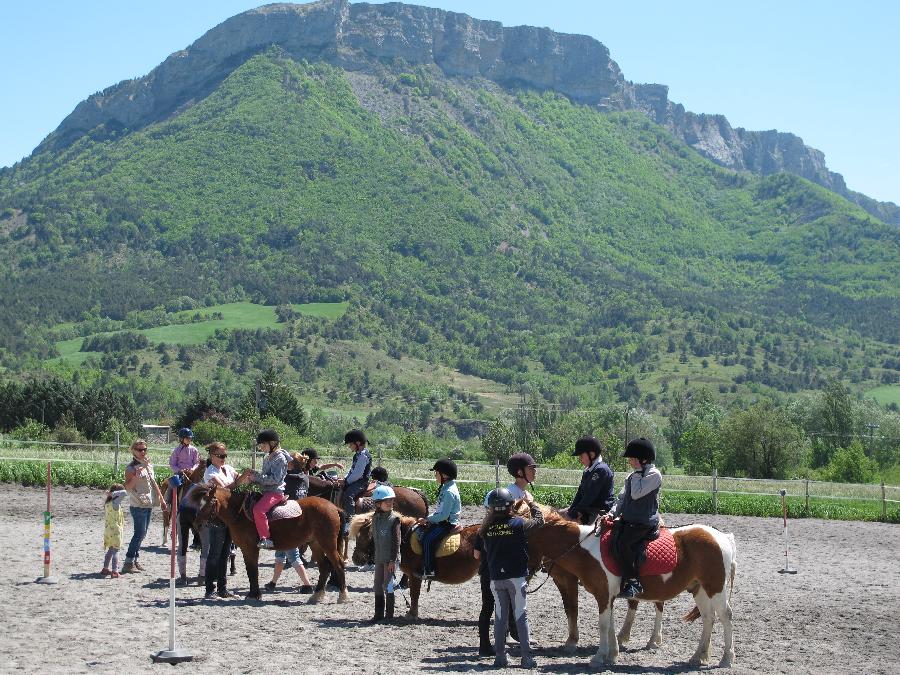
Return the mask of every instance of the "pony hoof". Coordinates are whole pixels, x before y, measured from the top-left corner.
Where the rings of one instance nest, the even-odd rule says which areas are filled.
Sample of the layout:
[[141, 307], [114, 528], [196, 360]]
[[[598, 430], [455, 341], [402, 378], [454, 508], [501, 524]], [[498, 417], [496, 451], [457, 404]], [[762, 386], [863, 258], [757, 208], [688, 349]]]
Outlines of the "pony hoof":
[[653, 640], [652, 640], [647, 643], [647, 644], [645, 648], [648, 650], [656, 650], [661, 647], [661, 643]]
[[322, 592], [317, 592], [312, 595], [309, 600], [307, 604], [317, 604], [324, 600], [325, 595], [323, 590]]
[[734, 655], [725, 654], [722, 658], [719, 663], [719, 668], [731, 668], [733, 664], [734, 660]]
[[605, 670], [608, 665], [613, 665], [615, 662], [615, 658], [607, 657], [599, 655], [595, 655], [591, 660], [589, 664], [592, 669], [601, 670]]
[[696, 656], [692, 656], [688, 663], [693, 667], [698, 667], [707, 663], [709, 659], [704, 659], [699, 656], [694, 655]]
[[343, 604], [349, 602], [349, 598], [347, 593], [346, 594], [346, 591], [340, 593], [338, 597], [336, 602], [339, 604]]
[[247, 593], [245, 597], [248, 600], [262, 601], [262, 596], [261, 592], [256, 592], [258, 593]]
[[564, 655], [573, 655], [577, 653], [577, 642], [567, 642], [562, 646], [561, 650]]

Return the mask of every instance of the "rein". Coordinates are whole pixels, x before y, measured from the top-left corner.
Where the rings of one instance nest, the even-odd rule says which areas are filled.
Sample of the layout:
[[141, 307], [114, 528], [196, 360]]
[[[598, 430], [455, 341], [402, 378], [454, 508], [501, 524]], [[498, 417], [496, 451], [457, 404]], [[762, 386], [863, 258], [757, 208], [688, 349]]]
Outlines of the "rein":
[[[546, 574], [544, 580], [535, 588], [531, 590], [526, 590], [526, 594], [531, 594], [537, 592], [550, 578], [550, 574], [556, 562], [580, 546], [588, 537], [596, 534], [601, 521], [598, 519], [591, 530], [560, 555], [553, 558], [547, 563], [544, 563], [538, 568]], [[530, 582], [531, 577], [528, 578]]]

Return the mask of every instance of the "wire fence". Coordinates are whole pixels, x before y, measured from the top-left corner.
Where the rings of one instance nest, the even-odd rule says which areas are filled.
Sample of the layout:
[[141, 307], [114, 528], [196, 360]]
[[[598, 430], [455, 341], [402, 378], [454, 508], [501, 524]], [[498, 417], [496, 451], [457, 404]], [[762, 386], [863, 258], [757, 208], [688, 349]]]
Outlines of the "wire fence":
[[[785, 480], [738, 478], [718, 476], [715, 472], [709, 476], [665, 474], [665, 490], [711, 494], [715, 510], [718, 495], [757, 495], [780, 496], [782, 490], [787, 496], [804, 498], [808, 507], [809, 499], [859, 500], [880, 502], [884, 513], [888, 504], [900, 504], [900, 486], [876, 484], [836, 483], [801, 479]], [[127, 444], [86, 444], [45, 441], [28, 441], [0, 438], [0, 461], [44, 461], [101, 464], [108, 464], [114, 471], [122, 468], [131, 460]], [[433, 461], [413, 461], [384, 457], [378, 451], [373, 461], [385, 467], [393, 480], [434, 480]], [[499, 463], [458, 463], [459, 473], [458, 482], [492, 484], [510, 482], [505, 467]], [[538, 479], [541, 486], [554, 488], [576, 488], [581, 480], [582, 470], [540, 467]], [[228, 448], [229, 463], [235, 466], [255, 468], [261, 461], [262, 454], [252, 449]], [[159, 465], [166, 465], [173, 446], [152, 445], [148, 447], [150, 460]], [[350, 457], [321, 457], [320, 463], [340, 462], [349, 467]], [[616, 472], [615, 486], [622, 486], [627, 473]]]

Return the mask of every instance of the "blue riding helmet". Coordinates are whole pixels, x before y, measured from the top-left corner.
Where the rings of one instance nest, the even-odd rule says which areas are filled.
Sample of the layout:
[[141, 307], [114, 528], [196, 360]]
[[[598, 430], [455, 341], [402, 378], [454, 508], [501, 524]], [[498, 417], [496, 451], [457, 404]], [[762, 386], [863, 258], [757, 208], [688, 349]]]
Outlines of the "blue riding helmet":
[[372, 498], [373, 502], [379, 502], [388, 499], [395, 498], [394, 490], [390, 486], [384, 485], [376, 487], [372, 494]]
[[190, 428], [181, 428], [178, 433], [178, 439], [187, 438], [191, 439], [195, 436]]

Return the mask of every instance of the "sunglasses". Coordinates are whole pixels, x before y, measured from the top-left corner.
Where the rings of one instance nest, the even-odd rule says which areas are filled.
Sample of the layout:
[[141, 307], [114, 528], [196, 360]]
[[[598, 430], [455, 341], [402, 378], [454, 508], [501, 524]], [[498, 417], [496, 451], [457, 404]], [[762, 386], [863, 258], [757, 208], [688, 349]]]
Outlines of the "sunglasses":
[[136, 448], [135, 451], [141, 453], [145, 453], [147, 452], [147, 448]]
[[223, 459], [227, 458], [227, 454], [214, 454], [213, 457]]

